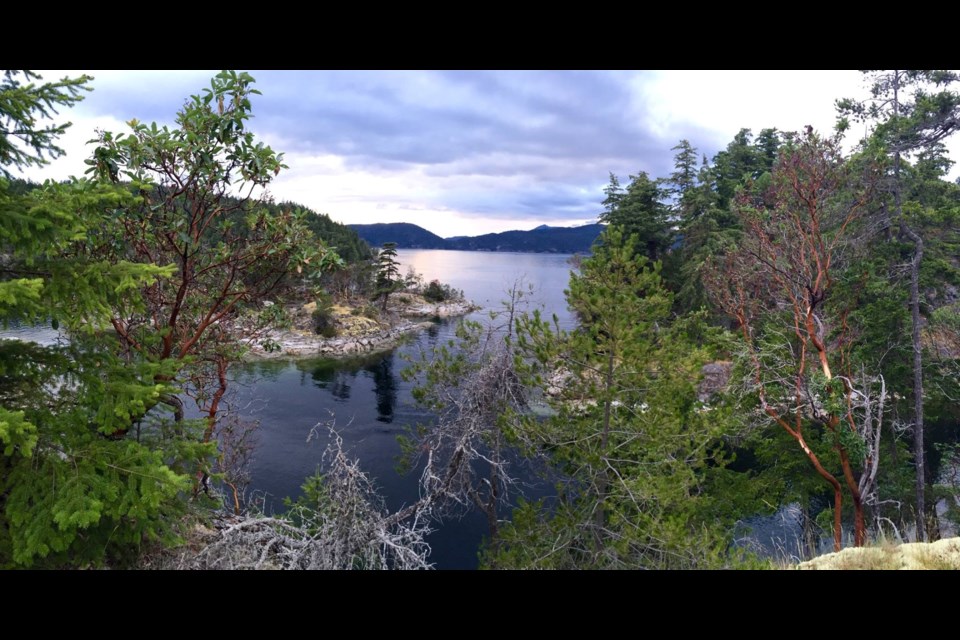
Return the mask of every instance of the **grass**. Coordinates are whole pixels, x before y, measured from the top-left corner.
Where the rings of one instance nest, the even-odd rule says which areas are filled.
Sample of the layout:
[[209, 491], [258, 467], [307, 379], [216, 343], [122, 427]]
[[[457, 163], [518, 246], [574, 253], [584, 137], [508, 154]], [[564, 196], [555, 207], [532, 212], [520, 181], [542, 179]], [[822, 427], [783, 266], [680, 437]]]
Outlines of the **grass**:
[[797, 569], [828, 570], [960, 570], [960, 538], [951, 538], [931, 543], [912, 543], [897, 545], [887, 542], [882, 542], [875, 546], [859, 548], [848, 548], [836, 553], [828, 554], [797, 565]]

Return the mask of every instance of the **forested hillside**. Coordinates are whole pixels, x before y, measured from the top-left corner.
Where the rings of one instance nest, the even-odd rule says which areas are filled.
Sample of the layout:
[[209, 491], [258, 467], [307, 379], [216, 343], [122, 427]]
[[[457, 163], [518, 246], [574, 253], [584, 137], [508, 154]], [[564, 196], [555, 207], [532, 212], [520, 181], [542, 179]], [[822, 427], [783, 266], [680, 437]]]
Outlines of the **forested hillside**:
[[355, 231], [372, 247], [379, 247], [388, 242], [395, 242], [399, 248], [431, 249], [440, 249], [447, 248], [447, 244], [444, 239], [416, 225], [408, 223], [380, 223], [376, 224], [354, 224], [348, 226]]
[[604, 228], [602, 224], [593, 224], [576, 227], [549, 227], [543, 226], [527, 231], [511, 231], [473, 236], [461, 236], [444, 239], [416, 225], [408, 223], [383, 223], [364, 225], [349, 225], [374, 248], [386, 242], [396, 242], [398, 248], [441, 249], [476, 251], [502, 251], [548, 253], [587, 253]]
[[578, 227], [562, 228], [557, 227], [539, 228], [527, 231], [510, 231], [471, 237], [464, 237], [447, 240], [447, 247], [452, 249], [478, 251], [506, 251], [548, 253], [587, 253], [604, 228], [601, 224], [592, 224]]

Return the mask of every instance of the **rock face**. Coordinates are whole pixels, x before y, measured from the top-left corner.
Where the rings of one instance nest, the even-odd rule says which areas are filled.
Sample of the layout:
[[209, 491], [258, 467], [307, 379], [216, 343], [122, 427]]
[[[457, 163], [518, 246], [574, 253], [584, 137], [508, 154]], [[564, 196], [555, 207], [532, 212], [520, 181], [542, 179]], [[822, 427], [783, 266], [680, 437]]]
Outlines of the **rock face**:
[[699, 401], [704, 403], [708, 402], [711, 396], [725, 389], [729, 382], [732, 368], [732, 362], [726, 361], [716, 361], [703, 366], [701, 370], [703, 377], [697, 389], [697, 396]]

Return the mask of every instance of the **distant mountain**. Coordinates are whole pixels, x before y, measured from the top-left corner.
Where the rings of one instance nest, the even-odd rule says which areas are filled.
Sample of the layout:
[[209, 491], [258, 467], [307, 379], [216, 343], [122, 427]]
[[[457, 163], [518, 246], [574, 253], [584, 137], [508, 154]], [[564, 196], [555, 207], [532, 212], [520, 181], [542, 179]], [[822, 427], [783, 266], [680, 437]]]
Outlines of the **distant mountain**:
[[448, 248], [444, 239], [416, 225], [408, 223], [379, 223], [375, 224], [360, 224], [348, 225], [354, 230], [372, 247], [378, 248], [387, 242], [396, 242], [399, 248], [439, 249]]
[[479, 251], [503, 251], [553, 253], [586, 253], [605, 226], [594, 224], [571, 228], [542, 225], [530, 231], [510, 231], [471, 237], [460, 236], [444, 239], [416, 225], [408, 223], [384, 223], [365, 225], [349, 225], [373, 247], [379, 247], [385, 242], [396, 242], [399, 248], [445, 249]]
[[588, 252], [604, 226], [599, 224], [592, 224], [579, 227], [548, 227], [544, 225], [529, 231], [510, 231], [452, 240], [448, 240], [448, 247], [452, 249], [465, 250], [564, 253]]

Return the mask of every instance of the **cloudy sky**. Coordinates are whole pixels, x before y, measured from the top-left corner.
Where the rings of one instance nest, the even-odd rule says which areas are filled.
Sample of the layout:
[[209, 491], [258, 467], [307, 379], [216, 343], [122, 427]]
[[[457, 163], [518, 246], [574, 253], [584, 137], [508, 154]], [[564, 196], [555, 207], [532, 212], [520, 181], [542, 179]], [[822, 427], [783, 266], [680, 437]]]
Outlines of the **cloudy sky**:
[[[283, 151], [288, 168], [269, 189], [277, 200], [295, 200], [345, 223], [412, 222], [443, 236], [470, 235], [549, 224], [567, 226], [595, 221], [610, 171], [624, 177], [642, 170], [660, 177], [670, 172], [673, 146], [684, 137], [709, 157], [725, 146], [740, 128], [798, 130], [807, 124], [828, 131], [835, 121], [833, 101], [841, 97], [865, 97], [865, 85], [856, 71], [548, 71], [251, 71], [263, 95], [254, 97], [251, 129], [277, 151]], [[68, 156], [28, 175], [35, 179], [82, 175], [95, 128], [125, 132], [128, 119], [170, 124], [187, 95], [199, 93], [217, 71], [57, 71], [41, 72], [46, 80], [86, 73], [94, 76], [94, 91], [75, 108], [62, 114], [75, 124], [61, 144]]]

